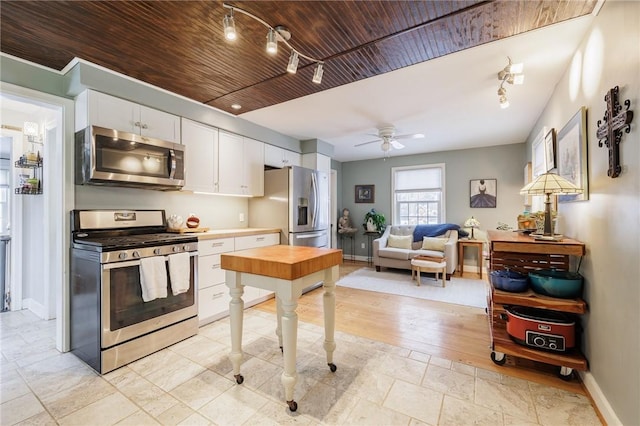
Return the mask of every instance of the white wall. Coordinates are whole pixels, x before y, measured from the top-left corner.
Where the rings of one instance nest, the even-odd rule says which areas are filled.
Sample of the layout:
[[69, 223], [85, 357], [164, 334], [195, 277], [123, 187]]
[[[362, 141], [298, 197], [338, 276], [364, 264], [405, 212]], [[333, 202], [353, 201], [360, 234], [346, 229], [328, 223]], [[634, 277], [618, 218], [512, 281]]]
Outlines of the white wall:
[[[638, 128], [640, 121], [640, 2], [607, 0], [575, 55], [574, 66], [569, 68], [558, 84], [546, 108], [532, 131], [528, 141], [529, 153], [532, 140], [544, 125], [559, 130], [584, 105], [587, 109], [589, 201], [559, 204], [559, 214], [564, 218], [562, 228], [565, 234], [586, 243], [587, 251], [580, 270], [585, 280], [585, 298], [590, 310], [583, 318], [583, 350], [589, 362], [590, 371], [585, 375], [585, 383], [609, 424], [637, 425], [640, 420], [640, 288], [638, 281], [640, 274], [640, 132]], [[630, 99], [635, 116], [631, 128], [631, 133], [623, 135], [620, 150], [623, 173], [614, 179], [607, 176], [608, 162], [608, 150], [599, 147], [596, 133], [598, 120], [602, 120], [606, 107], [603, 96], [614, 86], [620, 86], [620, 101]]]

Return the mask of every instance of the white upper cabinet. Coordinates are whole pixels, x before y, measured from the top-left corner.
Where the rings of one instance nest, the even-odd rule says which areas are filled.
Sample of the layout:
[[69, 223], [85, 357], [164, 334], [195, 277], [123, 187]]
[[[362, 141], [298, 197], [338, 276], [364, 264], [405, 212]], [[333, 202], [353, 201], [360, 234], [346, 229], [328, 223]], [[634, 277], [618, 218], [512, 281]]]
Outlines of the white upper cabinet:
[[76, 131], [83, 129], [90, 125], [94, 125], [163, 140], [175, 143], [180, 143], [180, 117], [122, 99], [91, 90], [85, 90], [76, 99]]
[[217, 167], [213, 174], [217, 177], [216, 184], [217, 192], [222, 194], [256, 196], [264, 196], [264, 143], [235, 134], [220, 130], [216, 152]]
[[301, 155], [292, 151], [287, 150], [273, 145], [265, 144], [265, 165], [277, 168], [282, 168], [288, 166], [301, 166]]
[[215, 192], [214, 163], [215, 159], [214, 152], [214, 148], [218, 140], [218, 129], [196, 122], [183, 118], [181, 131], [182, 137], [182, 144], [186, 146], [185, 153], [185, 159], [186, 181], [183, 190], [206, 192], [211, 193]]

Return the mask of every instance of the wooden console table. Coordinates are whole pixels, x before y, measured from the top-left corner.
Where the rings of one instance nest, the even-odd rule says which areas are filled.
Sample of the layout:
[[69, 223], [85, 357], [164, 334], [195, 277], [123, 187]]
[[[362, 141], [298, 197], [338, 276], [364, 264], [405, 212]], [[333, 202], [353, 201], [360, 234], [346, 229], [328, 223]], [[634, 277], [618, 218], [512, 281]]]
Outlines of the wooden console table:
[[342, 251], [334, 249], [278, 245], [221, 254], [221, 267], [226, 270], [226, 284], [230, 290], [231, 351], [229, 357], [233, 365], [233, 374], [239, 385], [245, 380], [240, 373], [242, 358], [242, 335], [244, 303], [242, 297], [245, 285], [275, 292], [277, 308], [277, 326], [276, 331], [284, 359], [284, 369], [282, 377], [286, 401], [291, 411], [297, 411], [297, 405], [292, 394], [297, 381], [296, 362], [297, 340], [297, 318], [296, 308], [303, 289], [322, 280], [325, 293], [323, 297], [325, 334], [324, 348], [326, 352], [327, 362], [333, 373], [337, 368], [333, 362], [335, 317], [335, 283], [339, 275], [338, 265], [342, 262]]
[[[587, 370], [587, 361], [577, 348], [566, 352], [551, 352], [517, 344], [508, 335], [503, 317], [505, 305], [525, 306], [564, 312], [577, 315], [584, 314], [588, 307], [582, 299], [562, 299], [536, 294], [532, 290], [522, 293], [513, 293], [495, 289], [492, 284], [490, 303], [488, 307], [492, 350], [491, 357], [496, 364], [501, 365], [505, 363], [507, 354], [560, 367], [559, 376], [566, 380], [571, 378], [573, 369]], [[584, 243], [568, 238], [561, 241], [536, 241], [534, 238], [509, 231], [488, 231], [491, 270], [509, 269], [525, 274], [538, 269], [570, 270], [570, 256], [583, 256], [586, 252]]]

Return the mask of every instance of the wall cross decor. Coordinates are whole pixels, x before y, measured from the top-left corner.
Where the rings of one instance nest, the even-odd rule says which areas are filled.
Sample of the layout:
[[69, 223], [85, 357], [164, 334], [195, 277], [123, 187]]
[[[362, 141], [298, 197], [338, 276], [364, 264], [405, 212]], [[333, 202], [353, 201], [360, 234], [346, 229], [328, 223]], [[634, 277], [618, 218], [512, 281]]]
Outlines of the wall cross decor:
[[597, 124], [598, 128], [596, 134], [599, 140], [598, 145], [601, 148], [604, 144], [609, 150], [609, 168], [607, 173], [611, 178], [615, 178], [619, 176], [621, 172], [619, 146], [621, 139], [623, 129], [626, 133], [630, 133], [630, 124], [633, 118], [633, 112], [629, 110], [630, 106], [630, 100], [625, 100], [624, 103], [626, 110], [621, 112], [622, 108], [618, 101], [619, 87], [615, 86], [606, 94], [604, 99], [607, 104], [607, 109], [602, 120], [598, 120]]

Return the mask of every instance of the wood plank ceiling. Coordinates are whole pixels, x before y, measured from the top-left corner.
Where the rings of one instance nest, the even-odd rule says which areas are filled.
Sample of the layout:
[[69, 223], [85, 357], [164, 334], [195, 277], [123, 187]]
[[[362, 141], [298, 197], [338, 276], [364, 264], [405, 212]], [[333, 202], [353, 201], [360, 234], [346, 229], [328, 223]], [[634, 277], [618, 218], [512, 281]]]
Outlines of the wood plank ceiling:
[[[236, 12], [235, 19], [238, 38], [234, 43], [224, 40], [222, 21], [227, 11], [220, 1], [25, 1], [3, 0], [0, 9], [0, 48], [2, 52], [61, 71], [75, 56], [236, 115], [346, 84], [590, 13], [596, 5], [596, 0], [577, 1], [529, 0], [461, 1], [242, 1], [226, 3], [241, 8], [261, 18], [272, 26], [285, 25], [292, 34], [290, 43], [302, 53], [325, 61], [322, 84], [311, 83], [315, 64], [302, 58], [296, 75], [285, 72], [290, 52], [283, 44], [274, 58], [265, 52], [267, 29], [251, 18]], [[243, 106], [238, 112], [230, 107], [234, 102]]]

